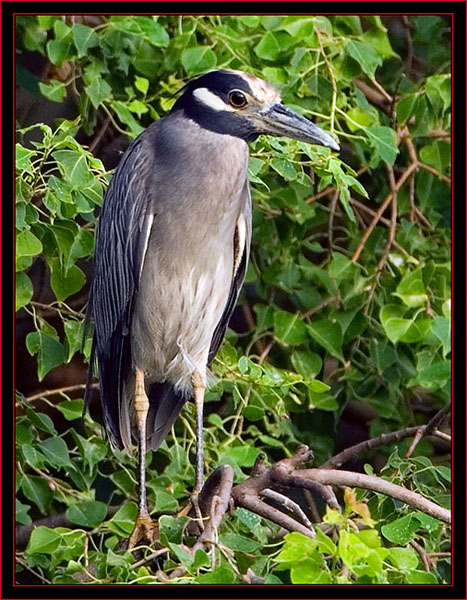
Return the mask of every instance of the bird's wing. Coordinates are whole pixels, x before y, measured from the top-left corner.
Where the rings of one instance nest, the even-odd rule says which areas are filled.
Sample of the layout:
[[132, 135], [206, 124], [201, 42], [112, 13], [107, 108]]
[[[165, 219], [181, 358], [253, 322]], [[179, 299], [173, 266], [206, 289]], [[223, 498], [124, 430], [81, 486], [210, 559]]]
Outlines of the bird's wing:
[[244, 200], [244, 202], [237, 221], [234, 238], [234, 264], [231, 287], [229, 297], [220, 321], [217, 325], [212, 338], [208, 359], [208, 364], [213, 360], [220, 346], [233, 311], [244, 280], [248, 263], [251, 237], [251, 200], [248, 181], [247, 181], [242, 192]]
[[153, 218], [149, 211], [150, 195], [144, 185], [150, 162], [145, 155], [144, 133], [126, 151], [112, 180], [106, 194], [99, 220], [94, 257], [94, 269], [89, 304], [89, 311], [95, 327], [94, 343], [99, 367], [101, 399], [107, 432], [113, 445], [119, 448], [130, 445], [129, 418], [125, 422], [126, 431], [120, 431], [119, 415], [129, 408], [121, 406], [126, 382], [131, 375], [131, 344], [129, 335], [134, 297], [138, 287]]

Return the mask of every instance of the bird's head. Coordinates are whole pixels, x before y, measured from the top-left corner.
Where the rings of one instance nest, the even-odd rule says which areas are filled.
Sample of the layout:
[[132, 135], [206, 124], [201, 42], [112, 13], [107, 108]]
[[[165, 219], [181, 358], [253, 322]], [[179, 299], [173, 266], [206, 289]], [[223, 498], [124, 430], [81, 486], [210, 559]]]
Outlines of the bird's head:
[[223, 134], [239, 137], [247, 141], [252, 141], [262, 134], [287, 137], [313, 144], [330, 147], [334, 150], [339, 150], [339, 146], [331, 136], [309, 120], [283, 105], [279, 94], [275, 88], [265, 81], [243, 72], [228, 69], [211, 71], [189, 82], [182, 90], [182, 94], [171, 111], [183, 110], [186, 116], [205, 128]]

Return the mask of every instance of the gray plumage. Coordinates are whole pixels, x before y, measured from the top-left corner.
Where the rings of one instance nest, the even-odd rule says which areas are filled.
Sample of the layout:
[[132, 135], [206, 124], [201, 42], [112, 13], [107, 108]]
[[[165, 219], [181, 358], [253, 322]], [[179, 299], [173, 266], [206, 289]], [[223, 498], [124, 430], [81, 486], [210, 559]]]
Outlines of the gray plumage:
[[[144, 486], [144, 422], [147, 449], [157, 449], [177, 417], [185, 401], [193, 396], [193, 375], [204, 388], [207, 367], [219, 348], [245, 276], [251, 236], [251, 205], [248, 181], [248, 142], [263, 134], [282, 135], [338, 149], [336, 142], [316, 125], [282, 105], [277, 91], [267, 83], [241, 72], [224, 70], [208, 73], [187, 84], [169, 115], [154, 123], [134, 141], [125, 153], [108, 188], [100, 215], [95, 248], [94, 273], [89, 302], [89, 314], [95, 325], [93, 348], [99, 367], [101, 398], [106, 429], [114, 447], [130, 449], [133, 438], [139, 442], [141, 481]], [[134, 407], [136, 374], [144, 373], [144, 386], [149, 402], [148, 413], [144, 412], [143, 429], [137, 430]], [[146, 514], [145, 500], [141, 491], [141, 514]], [[197, 451], [202, 455], [202, 440]], [[200, 410], [198, 438], [202, 416]]]
[[[100, 367], [102, 402], [106, 427], [115, 446], [130, 448], [134, 378], [133, 373], [136, 366], [147, 372], [147, 388], [150, 404], [147, 426], [147, 448], [156, 449], [167, 434], [186, 400], [192, 393], [190, 375], [195, 368], [203, 372], [219, 347], [244, 278], [251, 233], [251, 205], [247, 180], [248, 150], [246, 142], [238, 138], [209, 131], [175, 112], [152, 124], [127, 150], [109, 187], [99, 220], [90, 308], [95, 324], [96, 353]], [[244, 235], [236, 234], [239, 221], [244, 223]]]

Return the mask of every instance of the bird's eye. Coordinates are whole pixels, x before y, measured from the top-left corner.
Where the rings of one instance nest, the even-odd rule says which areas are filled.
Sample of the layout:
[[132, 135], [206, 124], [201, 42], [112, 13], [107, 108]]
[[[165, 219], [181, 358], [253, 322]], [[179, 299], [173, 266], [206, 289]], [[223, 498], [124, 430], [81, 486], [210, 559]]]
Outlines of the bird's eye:
[[232, 91], [229, 95], [229, 100], [232, 107], [237, 108], [242, 108], [246, 106], [247, 104], [247, 99], [245, 95], [241, 92], [239, 91]]

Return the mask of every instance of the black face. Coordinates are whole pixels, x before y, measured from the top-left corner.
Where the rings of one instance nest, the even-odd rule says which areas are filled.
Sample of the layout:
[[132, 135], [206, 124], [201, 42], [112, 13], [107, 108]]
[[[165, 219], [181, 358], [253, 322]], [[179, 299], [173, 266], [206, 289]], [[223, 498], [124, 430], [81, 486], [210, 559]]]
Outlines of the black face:
[[173, 107], [171, 111], [183, 110], [186, 116], [194, 121], [204, 128], [219, 133], [239, 137], [247, 141], [252, 141], [260, 135], [253, 123], [241, 115], [233, 112], [213, 109], [196, 97], [193, 93], [196, 89], [205, 88], [217, 96], [228, 106], [240, 109], [246, 104], [246, 97], [242, 94], [242, 90], [252, 95], [252, 91], [246, 80], [236, 74], [223, 71], [211, 71], [189, 82], [182, 90], [182, 94]]

